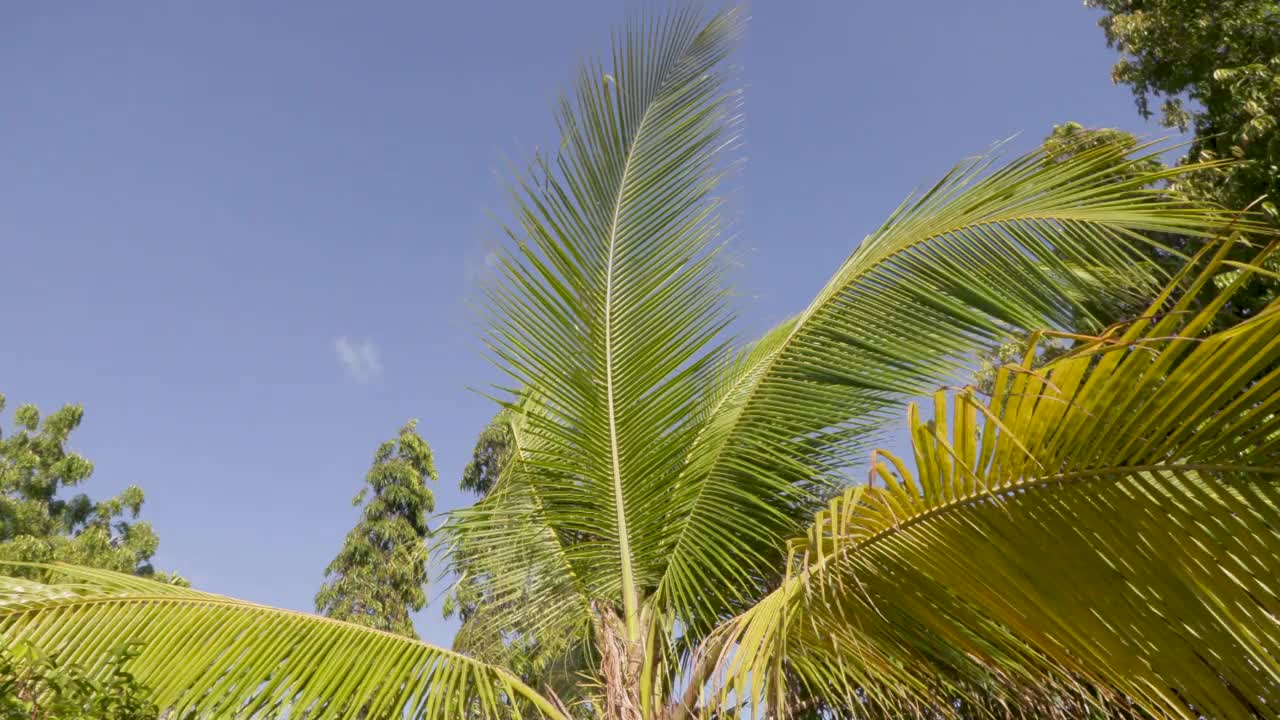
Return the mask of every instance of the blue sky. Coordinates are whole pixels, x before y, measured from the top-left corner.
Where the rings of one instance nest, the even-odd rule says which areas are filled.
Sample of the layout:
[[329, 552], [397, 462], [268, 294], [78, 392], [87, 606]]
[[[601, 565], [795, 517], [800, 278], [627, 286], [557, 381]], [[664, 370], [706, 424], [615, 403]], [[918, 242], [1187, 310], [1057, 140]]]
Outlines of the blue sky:
[[[99, 496], [139, 483], [162, 542], [156, 564], [186, 574], [199, 588], [305, 610], [355, 516], [350, 504], [377, 444], [414, 416], [436, 453], [442, 510], [467, 502], [456, 482], [492, 406], [470, 390], [497, 378], [481, 357], [472, 305], [505, 206], [497, 171], [555, 139], [549, 103], [566, 84], [576, 58], [605, 49], [609, 30], [635, 4], [594, 0], [536, 2], [9, 3], [0, 14], [0, 253], [0, 392], [48, 410], [68, 401], [84, 403], [87, 417], [73, 444], [98, 466], [87, 490]], [[1079, 0], [1021, 0], [885, 2], [757, 0], [739, 61], [746, 90], [745, 170], [732, 181], [744, 335], [801, 309], [842, 258], [912, 189], [931, 181], [962, 157], [1021, 131], [1023, 148], [1066, 119], [1156, 134], [1137, 117], [1127, 91], [1110, 85], [1111, 50]], [[453, 630], [431, 606], [417, 622], [425, 638], [447, 643]]]

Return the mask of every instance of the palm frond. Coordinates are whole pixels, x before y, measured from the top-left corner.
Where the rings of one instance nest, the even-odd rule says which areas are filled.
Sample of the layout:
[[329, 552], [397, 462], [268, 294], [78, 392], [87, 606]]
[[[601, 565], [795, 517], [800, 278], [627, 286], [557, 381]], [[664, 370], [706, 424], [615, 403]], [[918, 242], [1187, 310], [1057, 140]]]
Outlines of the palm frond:
[[500, 256], [501, 281], [488, 289], [491, 322], [488, 343], [497, 362], [521, 387], [536, 388], [540, 411], [530, 414], [525, 433], [538, 439], [524, 464], [543, 471], [539, 481], [541, 512], [554, 531], [576, 540], [567, 548], [577, 576], [600, 598], [623, 608], [631, 640], [638, 639], [639, 588], [652, 584], [663, 560], [657, 538], [664, 534], [663, 492], [674, 480], [691, 432], [689, 418], [706, 375], [722, 355], [716, 340], [727, 320], [714, 245], [721, 226], [714, 192], [724, 168], [719, 152], [732, 143], [737, 93], [725, 90], [726, 59], [742, 24], [738, 11], [728, 10], [706, 21], [696, 9], [686, 9], [633, 22], [615, 36], [610, 70], [595, 61], [582, 64], [571, 98], [562, 99], [557, 115], [563, 139], [552, 159], [538, 159], [528, 175], [517, 179], [513, 194], [519, 229], [509, 230], [513, 245]]
[[277, 609], [222, 596], [110, 572], [60, 565], [43, 568], [66, 578], [52, 585], [0, 576], [0, 631], [8, 642], [26, 641], [63, 661], [101, 670], [105, 651], [125, 642], [136, 643], [140, 653], [127, 668], [154, 691], [153, 699], [161, 708], [197, 712], [198, 717], [246, 717], [285, 712], [291, 717], [326, 718], [387, 717], [436, 718], [482, 717], [487, 718], [520, 717], [525, 710], [565, 720], [553, 705], [508, 672], [451, 651], [400, 636], [318, 616]]
[[789, 577], [777, 591], [718, 631], [725, 646], [725, 690], [786, 710], [786, 690], [870, 714], [910, 712], [944, 716], [991, 701], [1051, 715], [1065, 706], [1139, 710], [1158, 717], [1265, 717], [1280, 703], [1280, 600], [1274, 583], [1280, 568], [1280, 302], [1241, 325], [1206, 336], [1210, 321], [1247, 277], [1248, 267], [1207, 306], [1196, 310], [1191, 301], [1219, 273], [1227, 244], [1174, 304], [1169, 293], [1122, 334], [1100, 338], [1036, 371], [1027, 364], [1000, 370], [993, 400], [983, 405], [969, 392], [936, 394], [932, 419], [910, 410], [915, 470], [887, 452], [876, 453], [870, 485], [853, 487], [817, 515], [807, 535], [792, 542]]
[[[781, 543], [776, 538], [743, 532], [744, 525], [753, 524], [757, 527], [788, 527], [796, 523], [787, 513], [802, 503], [806, 493], [815, 494], [821, 490], [801, 481], [781, 494], [774, 478], [743, 472], [732, 485], [712, 480], [712, 475], [751, 397], [751, 393], [793, 331], [794, 319], [776, 326], [759, 341], [722, 366], [699, 411], [700, 431], [688, 452], [682, 475], [667, 497], [671, 530], [662, 540], [671, 560], [664, 574], [655, 602], [677, 601], [671, 609], [685, 610], [681, 618], [690, 631], [697, 632], [700, 625], [718, 621], [717, 610], [733, 607], [734, 590], [745, 583], [736, 573], [755, 567], [778, 567], [777, 551]], [[694, 517], [693, 513], [706, 508], [726, 508], [730, 514], [718, 517]], [[687, 557], [697, 553], [697, 561]]]
[[511, 439], [511, 456], [490, 493], [474, 506], [454, 512], [444, 530], [456, 570], [467, 574], [458, 582], [467, 582], [477, 595], [476, 606], [460, 628], [453, 647], [479, 659], [505, 665], [514, 651], [522, 663], [536, 670], [577, 655], [574, 648], [591, 642], [591, 595], [575, 573], [565, 538], [549, 523], [544, 511], [537, 479], [521, 477], [525, 473], [546, 471], [526, 467], [527, 458], [540, 440], [525, 433], [529, 413], [538, 411], [539, 403], [525, 401], [518, 406], [519, 411], [506, 413]]
[[824, 499], [847, 483], [846, 470], [879, 437], [888, 415], [908, 399], [950, 379], [980, 350], [991, 348], [1026, 330], [1063, 326], [1088, 314], [1083, 302], [1116, 293], [1150, 292], [1164, 281], [1140, 252], [1157, 232], [1206, 236], [1230, 222], [1222, 213], [1149, 188], [1180, 170], [1119, 172], [1118, 168], [1140, 168], [1145, 157], [1122, 145], [1105, 145], [1050, 163], [1037, 150], [995, 170], [989, 157], [963, 163], [923, 195], [904, 203], [878, 231], [864, 239], [783, 337], [769, 337], [770, 351], [749, 371], [733, 368], [740, 384], [689, 454], [699, 459], [670, 503], [677, 541], [663, 550], [671, 558], [657, 593], [688, 618], [713, 616], [753, 600], [776, 576], [786, 539], [796, 533]]

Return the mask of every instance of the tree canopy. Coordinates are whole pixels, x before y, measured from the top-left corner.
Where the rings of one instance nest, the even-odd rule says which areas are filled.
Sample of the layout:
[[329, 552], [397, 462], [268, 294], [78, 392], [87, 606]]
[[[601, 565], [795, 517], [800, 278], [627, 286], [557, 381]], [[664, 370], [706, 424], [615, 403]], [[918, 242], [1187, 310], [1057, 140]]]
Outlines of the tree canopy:
[[[1109, 44], [1122, 54], [1112, 70], [1113, 81], [1130, 87], [1143, 117], [1156, 117], [1163, 126], [1193, 133], [1184, 163], [1230, 159], [1230, 164], [1203, 167], [1176, 179], [1175, 189], [1235, 210], [1256, 205], [1276, 226], [1280, 226], [1280, 51], [1280, 5], [1273, 0], [1086, 0], [1086, 5], [1105, 12], [1099, 22]], [[1232, 301], [1244, 315], [1258, 311], [1280, 292], [1280, 280], [1265, 275], [1258, 277]]]
[[0, 637], [0, 720], [156, 720], [161, 711], [149, 697], [149, 690], [126, 669], [127, 662], [137, 655], [137, 649], [126, 643], [104, 653], [101, 660], [105, 672], [95, 674], [83, 665], [64, 662], [28, 643], [9, 648]]
[[459, 487], [482, 497], [487, 494], [496, 482], [511, 455], [511, 445], [513, 441], [510, 427], [511, 411], [504, 409], [495, 415], [478, 436], [474, 447], [471, 461], [465, 466]]
[[329, 617], [409, 637], [417, 638], [410, 613], [422, 609], [426, 602], [429, 518], [435, 507], [434, 497], [426, 482], [438, 479], [431, 449], [416, 431], [417, 420], [410, 420], [395, 438], [379, 445], [362, 489], [353, 498], [353, 506], [363, 506], [356, 526], [347, 534], [342, 548], [324, 572], [327, 579], [315, 597], [316, 610]]
[[1122, 54], [1113, 70], [1113, 81], [1131, 87], [1142, 115], [1157, 118], [1166, 127], [1194, 131], [1195, 137], [1188, 160], [1225, 158], [1239, 161], [1229, 166], [1207, 169], [1190, 174], [1180, 182], [1233, 208], [1245, 207], [1267, 194], [1267, 211], [1277, 222], [1276, 204], [1280, 199], [1280, 85], [1280, 6], [1273, 0], [1218, 0], [1208, 3], [1197, 0], [1086, 0], [1086, 4], [1106, 13], [1099, 21], [1109, 44]]
[[[133, 484], [112, 498], [94, 501], [85, 492], [67, 496], [64, 491], [84, 485], [95, 471], [92, 462], [67, 447], [72, 433], [83, 421], [84, 411], [80, 405], [67, 405], [44, 417], [34, 405], [24, 404], [14, 409], [12, 430], [0, 437], [0, 560], [35, 562], [64, 562], [153, 577], [174, 582], [184, 582], [181, 578], [157, 572], [150, 562], [160, 542], [150, 523], [138, 520], [144, 501], [143, 491]], [[0, 394], [0, 413], [5, 409], [5, 397]]]

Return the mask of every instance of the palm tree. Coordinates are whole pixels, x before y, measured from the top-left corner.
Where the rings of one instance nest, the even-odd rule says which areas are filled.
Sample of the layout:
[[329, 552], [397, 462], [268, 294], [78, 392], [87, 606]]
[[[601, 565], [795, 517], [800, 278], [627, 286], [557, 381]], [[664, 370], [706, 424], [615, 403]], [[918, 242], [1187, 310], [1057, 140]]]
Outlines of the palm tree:
[[[356, 717], [597, 717], [615, 720], [679, 720], [693, 717], [955, 715], [1129, 712], [1185, 717], [1274, 716], [1280, 699], [1280, 606], [1273, 579], [1280, 576], [1280, 305], [1234, 328], [1205, 336], [1205, 325], [1254, 267], [1226, 262], [1217, 241], [1158, 297], [1149, 315], [1087, 339], [1045, 368], [1005, 367], [987, 403], [968, 390], [936, 392], [931, 420], [909, 408], [915, 466], [873, 447], [903, 406], [961, 374], [975, 352], [1024, 331], [1077, 324], [1096, 296], [1161, 286], [1138, 249], [1160, 232], [1208, 237], [1257, 227], [1147, 188], [1179, 170], [1116, 173], [1145, 161], [1122, 147], [1101, 145], [1054, 163], [1035, 152], [1000, 166], [982, 158], [965, 162], [863, 239], [804, 311], [745, 347], [734, 343], [721, 263], [718, 182], [732, 166], [738, 103], [726, 60], [744, 21], [732, 8], [707, 19], [694, 9], [640, 18], [615, 34], [610, 66], [585, 62], [557, 112], [563, 142], [512, 181], [515, 220], [489, 300], [491, 356], [510, 377], [511, 459], [489, 496], [451, 522], [453, 544], [469, 553], [483, 601], [469, 618], [464, 643], [453, 651], [358, 626], [96, 570], [60, 567], [61, 582], [0, 581], [0, 629], [86, 665], [123, 639], [145, 643], [132, 668], [165, 706], [220, 716]], [[584, 672], [577, 682], [532, 687], [507, 665], [515, 645], [523, 662]], [[1195, 304], [1224, 268], [1236, 274], [1210, 304]], [[869, 482], [849, 473], [872, 457]]]

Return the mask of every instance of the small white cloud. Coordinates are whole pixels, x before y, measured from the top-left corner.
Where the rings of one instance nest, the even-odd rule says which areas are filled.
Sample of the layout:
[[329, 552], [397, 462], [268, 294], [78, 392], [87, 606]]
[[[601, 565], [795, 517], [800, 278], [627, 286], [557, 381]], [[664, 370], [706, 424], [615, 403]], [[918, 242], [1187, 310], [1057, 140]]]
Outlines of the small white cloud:
[[471, 258], [465, 258], [463, 262], [463, 273], [465, 281], [469, 284], [475, 284], [486, 280], [491, 277], [501, 262], [501, 258], [497, 252], [488, 251], [478, 260]]
[[381, 374], [383, 369], [378, 348], [370, 341], [366, 340], [354, 345], [346, 336], [335, 339], [334, 346], [339, 363], [345, 368], [352, 379], [361, 384], [367, 383], [377, 378]]

